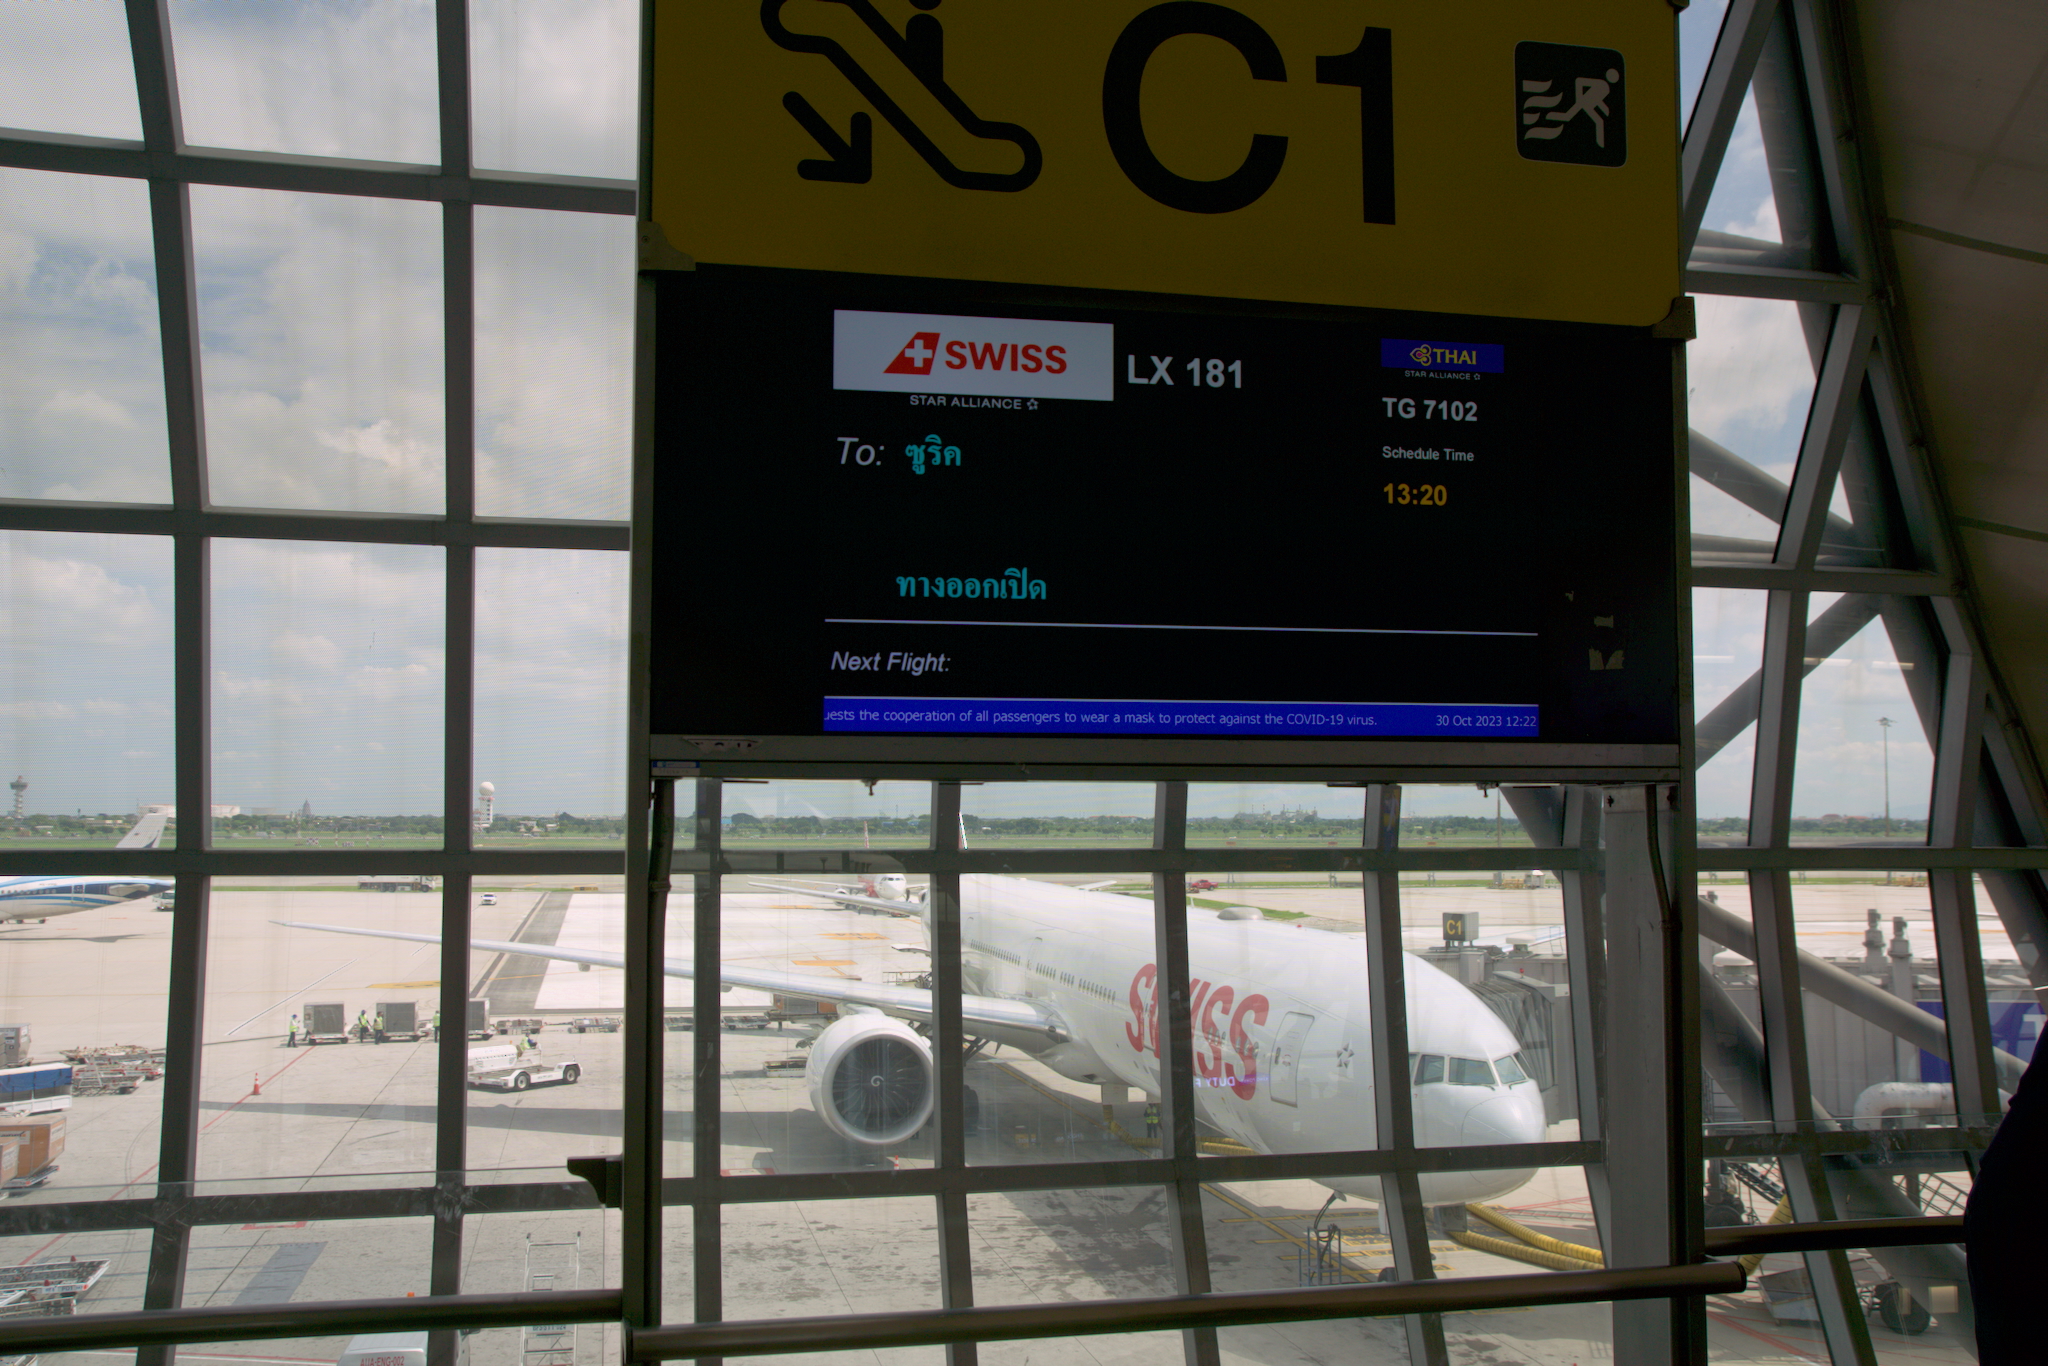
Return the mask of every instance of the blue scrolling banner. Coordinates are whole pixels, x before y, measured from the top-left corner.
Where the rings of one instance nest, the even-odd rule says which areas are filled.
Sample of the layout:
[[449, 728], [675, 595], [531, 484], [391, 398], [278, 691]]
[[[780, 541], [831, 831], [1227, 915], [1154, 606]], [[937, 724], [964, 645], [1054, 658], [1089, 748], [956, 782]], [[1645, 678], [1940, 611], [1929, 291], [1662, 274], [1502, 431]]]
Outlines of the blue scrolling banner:
[[1255, 735], [1271, 737], [1396, 737], [1535, 738], [1539, 730], [1537, 705], [1438, 705], [1415, 703], [1276, 703], [1119, 701], [1003, 698], [829, 697], [824, 699], [823, 729], [828, 732], [1180, 735]]

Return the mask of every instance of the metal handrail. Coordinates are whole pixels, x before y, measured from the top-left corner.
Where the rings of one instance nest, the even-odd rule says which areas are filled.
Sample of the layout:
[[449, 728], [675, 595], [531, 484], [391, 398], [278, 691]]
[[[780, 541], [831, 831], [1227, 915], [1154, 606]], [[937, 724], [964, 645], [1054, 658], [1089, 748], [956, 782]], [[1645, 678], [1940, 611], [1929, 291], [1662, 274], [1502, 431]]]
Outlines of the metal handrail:
[[618, 1289], [390, 1298], [119, 1312], [63, 1318], [9, 1320], [0, 1325], [0, 1355], [162, 1345], [355, 1334], [365, 1329], [408, 1330], [515, 1327], [535, 1323], [618, 1321], [623, 1315], [623, 1298]]
[[1710, 1228], [1705, 1231], [1705, 1249], [1709, 1256], [1733, 1256], [1856, 1248], [1913, 1246], [1964, 1242], [1962, 1215], [1943, 1216], [1880, 1218], [1799, 1224], [1765, 1224]]
[[628, 1330], [622, 1359], [637, 1363], [696, 1357], [759, 1355], [833, 1349], [876, 1349], [970, 1341], [1059, 1337], [1325, 1319], [1453, 1312], [1478, 1309], [1738, 1293], [1748, 1282], [1738, 1263], [1505, 1276], [1269, 1291], [1229, 1292], [1117, 1300], [745, 1321]]

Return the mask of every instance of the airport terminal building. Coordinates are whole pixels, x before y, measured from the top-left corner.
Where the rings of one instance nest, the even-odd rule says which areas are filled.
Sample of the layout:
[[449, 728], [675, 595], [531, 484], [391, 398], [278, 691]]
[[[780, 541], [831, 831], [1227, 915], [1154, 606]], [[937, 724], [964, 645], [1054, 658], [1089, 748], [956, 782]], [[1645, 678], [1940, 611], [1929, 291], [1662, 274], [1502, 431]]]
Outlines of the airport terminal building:
[[2031, 611], [2048, 579], [2042, 317], [2048, 302], [2048, 29], [2027, 6], [1908, 0], [1590, 0], [1578, 7], [1116, 2], [979, 9], [961, 0], [532, 0], [75, 0], [0, 10], [0, 768], [0, 1360], [546, 1366], [760, 1357], [836, 1363], [1967, 1362], [1979, 1359], [1960, 1215], [2042, 1030], [2048, 927], [2048, 662]]

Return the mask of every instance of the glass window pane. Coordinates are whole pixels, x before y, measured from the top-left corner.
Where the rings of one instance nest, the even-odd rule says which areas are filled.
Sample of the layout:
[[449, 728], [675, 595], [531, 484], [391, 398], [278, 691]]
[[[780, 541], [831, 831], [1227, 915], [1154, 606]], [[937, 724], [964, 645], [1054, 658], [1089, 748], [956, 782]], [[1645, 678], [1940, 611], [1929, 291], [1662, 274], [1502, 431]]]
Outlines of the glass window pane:
[[636, 164], [640, 7], [632, 0], [524, 0], [521, 4], [473, 3], [470, 9], [475, 160], [479, 168], [630, 179]]
[[1705, 295], [1698, 297], [1698, 339], [1688, 345], [1689, 421], [1691, 426], [1692, 528], [1697, 559], [1768, 560], [1773, 550], [1812, 395], [1815, 372], [1797, 303]]
[[[1292, 1291], [1305, 1286], [1366, 1284], [1377, 1280], [1380, 1269], [1389, 1263], [1389, 1243], [1380, 1230], [1377, 1205], [1343, 1198], [1329, 1205], [1331, 1189], [1314, 1181], [1205, 1182], [1202, 1202], [1211, 1279], [1215, 1292]], [[1371, 1366], [1404, 1366], [1408, 1359], [1402, 1323], [1399, 1318], [1356, 1318], [1235, 1327], [1218, 1331], [1226, 1360], [1248, 1362], [1309, 1361], [1361, 1363]]]
[[1682, 126], [1689, 122], [1695, 107], [1695, 102], [1725, 16], [1726, 0], [1694, 0], [1679, 16], [1680, 110]]
[[1322, 784], [1194, 783], [1189, 786], [1189, 846], [1253, 848], [1270, 845], [1357, 846], [1361, 840], [1361, 793], [1334, 789]]
[[495, 1171], [497, 1180], [559, 1181], [569, 1157], [619, 1149], [623, 1103], [624, 895], [620, 878], [584, 874], [477, 878], [471, 891], [472, 940], [591, 954], [602, 960], [593, 965], [478, 946], [470, 953], [469, 1011], [482, 1016], [489, 1030], [473, 1031], [463, 1022], [468, 1055], [467, 1164], [473, 1174]]
[[[8, 360], [0, 369], [0, 496], [91, 501], [165, 502], [169, 492], [157, 293], [146, 183], [4, 167], [0, 172], [0, 346]], [[10, 16], [23, 9], [56, 10], [62, 5], [0, 7]]]
[[[203, 1226], [192, 1230], [192, 1248], [183, 1286], [183, 1305], [195, 1308], [237, 1304], [280, 1303], [291, 1299], [326, 1300], [403, 1297], [428, 1293], [433, 1220], [422, 1218], [300, 1221]], [[250, 1356], [320, 1361], [336, 1360], [348, 1343], [348, 1337], [310, 1338], [233, 1343], [225, 1355], [231, 1360], [245, 1360]], [[190, 1349], [202, 1362], [215, 1352], [209, 1345]]]
[[0, 607], [0, 726], [11, 783], [5, 825], [11, 838], [67, 848], [80, 841], [112, 847], [134, 825], [146, 806], [173, 801], [171, 541], [166, 537], [14, 531], [0, 531], [0, 579], [8, 588]]
[[627, 518], [632, 409], [634, 222], [628, 217], [479, 208], [476, 212], [477, 346], [477, 502], [482, 515], [587, 519]]
[[[723, 792], [722, 835], [736, 849], [773, 848], [838, 850], [928, 847], [931, 788], [926, 782], [884, 781], [872, 786], [852, 780], [774, 780], [725, 785]], [[873, 895], [901, 897], [912, 890], [893, 884], [876, 886]], [[820, 885], [847, 883], [848, 877], [825, 874]], [[820, 865], [838, 861], [827, 854]]]
[[139, 140], [141, 133], [123, 0], [63, 0], [59, 3], [9, 4], [0, 7], [0, 50], [8, 54], [7, 79], [0, 83], [0, 127]]
[[[1830, 653], [1821, 654], [1828, 642], [1817, 629], [1810, 632], [1810, 669], [1803, 684], [1792, 810], [1794, 838], [1809, 843], [1858, 843], [1880, 839], [1925, 843], [1934, 758], [1912, 693], [1920, 685], [1910, 677], [1920, 662], [1897, 657], [1886, 610]], [[1818, 622], [1832, 609], [1839, 614], [1856, 606], [1853, 599], [1838, 603], [1824, 595], [1814, 595], [1812, 616]]]
[[202, 186], [191, 187], [211, 495], [221, 505], [437, 514], [445, 505], [440, 209], [433, 204]]
[[[1171, 1258], [1170, 1196], [1158, 1187], [1113, 1187], [967, 1195], [976, 1303], [1017, 1304], [1175, 1294], [1179, 1286]], [[1117, 1338], [1077, 1339], [1079, 1344], [1117, 1342]], [[1055, 1353], [1053, 1360], [1077, 1359]]]
[[[368, 816], [407, 817], [438, 834], [441, 813], [445, 556], [440, 548], [223, 539], [213, 543], [214, 632], [213, 645], [214, 795], [219, 799], [283, 821]], [[361, 846], [363, 832], [329, 825], [297, 834], [295, 844]]]
[[1804, 264], [1805, 252], [1795, 253], [1786, 248], [1754, 91], [1746, 92], [1712, 191], [1692, 257], [1695, 262], [1744, 265], [1794, 266]]
[[487, 843], [549, 841], [544, 847], [623, 847], [627, 556], [610, 551], [481, 549], [476, 554], [476, 776], [492, 790], [480, 796], [475, 818], [479, 840]]
[[1156, 788], [1150, 783], [1094, 783], [1034, 782], [1030, 783], [994, 783], [968, 786], [962, 792], [963, 834], [970, 848], [1083, 848], [1150, 847]]
[[419, 163], [439, 161], [434, 7], [406, 0], [363, 0], [341, 4], [250, 5], [236, 0], [172, 0], [168, 7], [185, 138], [192, 145]]
[[[1828, 1115], [1878, 1117], [1905, 1103], [1919, 1114], [1954, 1114], [1953, 1099], [1914, 1087], [1908, 1096], [1896, 1084], [1944, 1080], [1927, 1075], [1927, 1063], [1940, 1063], [1949, 1037], [1941, 1018], [1938, 966], [1925, 876], [1861, 872], [1812, 872], [1793, 876], [1793, 900], [1798, 947], [1860, 979], [1875, 990], [1843, 1002], [1806, 992], [1804, 1014], [1814, 1102]], [[1882, 995], [1912, 1004], [1919, 1027], [1902, 1028], [1888, 1018]]]
[[[937, 1201], [927, 1197], [726, 1205], [722, 1225], [725, 1317], [734, 1320], [937, 1309], [941, 1306], [938, 1261]], [[789, 1268], [789, 1274], [764, 1274], [770, 1268]], [[943, 1361], [944, 1352], [934, 1349], [933, 1361]]]
[[[292, 1182], [341, 1183], [375, 1172], [377, 1185], [421, 1184], [435, 1166], [437, 1063], [431, 1027], [440, 972], [438, 947], [379, 934], [436, 932], [442, 915], [438, 890], [395, 894], [354, 889], [349, 878], [216, 879], [209, 909], [199, 1175], [213, 1193], [287, 1190]], [[357, 933], [338, 934], [312, 926], [337, 926]]]
[[1694, 589], [1692, 599], [1696, 733], [1698, 767], [1696, 803], [1699, 839], [1708, 844], [1745, 844], [1748, 839], [1758, 695], [1755, 679], [1761, 664], [1768, 594], [1751, 590]]

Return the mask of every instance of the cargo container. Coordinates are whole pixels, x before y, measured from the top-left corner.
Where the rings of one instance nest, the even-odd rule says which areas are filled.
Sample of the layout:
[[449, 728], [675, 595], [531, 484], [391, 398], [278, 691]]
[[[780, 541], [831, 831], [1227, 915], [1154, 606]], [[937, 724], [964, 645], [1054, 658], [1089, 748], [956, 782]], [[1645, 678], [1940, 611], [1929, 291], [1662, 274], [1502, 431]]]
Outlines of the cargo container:
[[26, 1024], [0, 1024], [0, 1068], [9, 1068], [27, 1065], [32, 1059], [30, 1040], [30, 1027]]
[[[69, 1109], [75, 1089], [88, 1089], [75, 1086], [75, 1067], [68, 1063], [44, 1063], [0, 1068], [0, 1117], [22, 1117]], [[134, 1090], [132, 1083], [125, 1089]], [[90, 1089], [120, 1089], [114, 1087]]]
[[489, 1020], [489, 1001], [485, 999], [472, 999], [467, 1002], [466, 1036], [470, 1039], [474, 1040], [491, 1038], [493, 1033]]
[[416, 1002], [381, 1002], [376, 1004], [375, 1013], [383, 1019], [383, 1033], [386, 1039], [404, 1039], [417, 1040], [425, 1037], [430, 1029], [429, 1016], [421, 1010]]
[[17, 1180], [33, 1181], [62, 1155], [65, 1147], [66, 1117], [62, 1115], [48, 1115], [29, 1119], [11, 1119], [0, 1121], [0, 1142], [17, 1148]]
[[348, 1013], [344, 1003], [308, 1003], [304, 1010], [305, 1040], [308, 1044], [348, 1042]]

